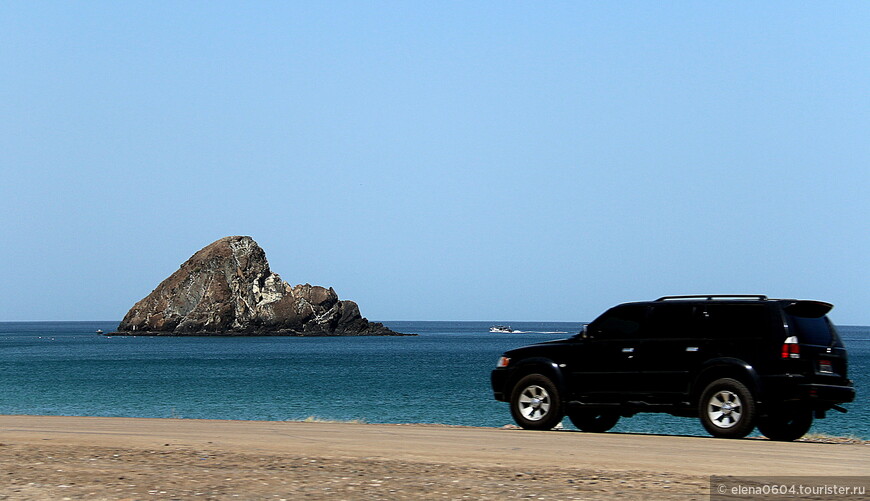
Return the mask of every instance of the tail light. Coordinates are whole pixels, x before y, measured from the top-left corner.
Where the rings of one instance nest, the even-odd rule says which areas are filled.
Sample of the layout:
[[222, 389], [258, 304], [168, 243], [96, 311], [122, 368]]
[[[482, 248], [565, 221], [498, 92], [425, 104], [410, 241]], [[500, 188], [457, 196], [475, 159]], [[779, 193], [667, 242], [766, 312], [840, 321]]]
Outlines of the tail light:
[[510, 362], [510, 358], [503, 356], [501, 357], [500, 357], [497, 363], [497, 367], [500, 368], [506, 367], [508, 366]]
[[798, 340], [796, 336], [787, 337], [782, 345], [781, 358], [786, 359], [795, 359], [800, 358], [800, 345], [798, 344]]
[[831, 361], [823, 359], [818, 361], [819, 371], [821, 373], [829, 374], [833, 374], [833, 366]]

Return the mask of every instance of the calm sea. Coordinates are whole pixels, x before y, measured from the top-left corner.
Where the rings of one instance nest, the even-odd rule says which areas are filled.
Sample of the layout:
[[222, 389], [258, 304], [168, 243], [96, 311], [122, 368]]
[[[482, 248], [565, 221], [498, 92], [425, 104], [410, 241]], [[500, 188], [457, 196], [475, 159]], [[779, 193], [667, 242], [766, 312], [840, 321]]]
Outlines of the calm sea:
[[[95, 334], [95, 330], [112, 331], [118, 322], [0, 322], [0, 414], [163, 417], [256, 420], [302, 420], [312, 416], [328, 420], [361, 420], [372, 423], [430, 423], [498, 427], [512, 422], [507, 404], [493, 401], [488, 376], [502, 351], [527, 344], [568, 336], [580, 330], [581, 323], [512, 323], [512, 327], [527, 333], [489, 334], [490, 322], [384, 322], [395, 331], [420, 334], [416, 337], [349, 337], [327, 338], [257, 337], [226, 338], [204, 337], [106, 337]], [[817, 420], [811, 432], [855, 436], [870, 440], [870, 404], [863, 389], [870, 388], [870, 327], [843, 326], [838, 328], [850, 353], [850, 374], [860, 394], [857, 401], [847, 405], [848, 414], [830, 412], [827, 419]], [[643, 414], [622, 420], [613, 431], [665, 434], [707, 435], [698, 420], [655, 414]]]

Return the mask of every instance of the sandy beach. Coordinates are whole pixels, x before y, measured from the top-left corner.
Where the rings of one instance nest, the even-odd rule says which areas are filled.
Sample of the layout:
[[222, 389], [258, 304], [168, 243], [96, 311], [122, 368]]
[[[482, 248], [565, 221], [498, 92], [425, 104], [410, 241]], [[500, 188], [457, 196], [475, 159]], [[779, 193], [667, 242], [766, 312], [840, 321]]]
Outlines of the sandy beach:
[[870, 471], [870, 448], [863, 444], [780, 443], [763, 440], [724, 440], [696, 437], [580, 433], [568, 431], [536, 432], [508, 429], [457, 427], [434, 425], [381, 425], [348, 423], [231, 421], [35, 416], [0, 416], [0, 499], [300, 499], [504, 499], [708, 499], [710, 475], [861, 476]]

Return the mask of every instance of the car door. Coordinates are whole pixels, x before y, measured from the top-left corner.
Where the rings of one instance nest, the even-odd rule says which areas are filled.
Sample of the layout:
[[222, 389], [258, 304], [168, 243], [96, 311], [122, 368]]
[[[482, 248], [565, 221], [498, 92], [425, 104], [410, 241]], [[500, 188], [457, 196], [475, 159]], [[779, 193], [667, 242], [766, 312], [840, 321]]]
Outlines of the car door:
[[688, 392], [691, 376], [706, 356], [707, 346], [701, 323], [703, 313], [700, 307], [691, 302], [674, 301], [657, 303], [651, 307], [641, 332], [643, 340], [638, 350], [638, 365], [642, 376], [639, 380], [641, 389], [654, 400], [668, 401], [678, 399]]
[[617, 306], [609, 310], [587, 326], [584, 338], [575, 344], [569, 371], [575, 396], [582, 401], [613, 401], [624, 400], [627, 393], [634, 392], [638, 384], [639, 372], [636, 357], [636, 351], [639, 346], [640, 327], [646, 312], [646, 305], [636, 303]]

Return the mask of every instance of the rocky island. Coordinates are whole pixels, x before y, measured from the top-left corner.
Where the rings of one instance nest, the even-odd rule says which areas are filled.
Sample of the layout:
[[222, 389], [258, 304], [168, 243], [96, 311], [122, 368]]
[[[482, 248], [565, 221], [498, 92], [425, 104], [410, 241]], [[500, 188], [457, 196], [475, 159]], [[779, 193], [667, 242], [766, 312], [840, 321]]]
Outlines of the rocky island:
[[401, 336], [380, 323], [370, 322], [361, 315], [358, 305], [354, 301], [340, 300], [333, 289], [308, 284], [291, 286], [270, 270], [264, 251], [250, 236], [229, 236], [221, 239], [199, 250], [147, 296], [135, 304], [124, 317], [116, 331], [106, 335], [224, 336]]

